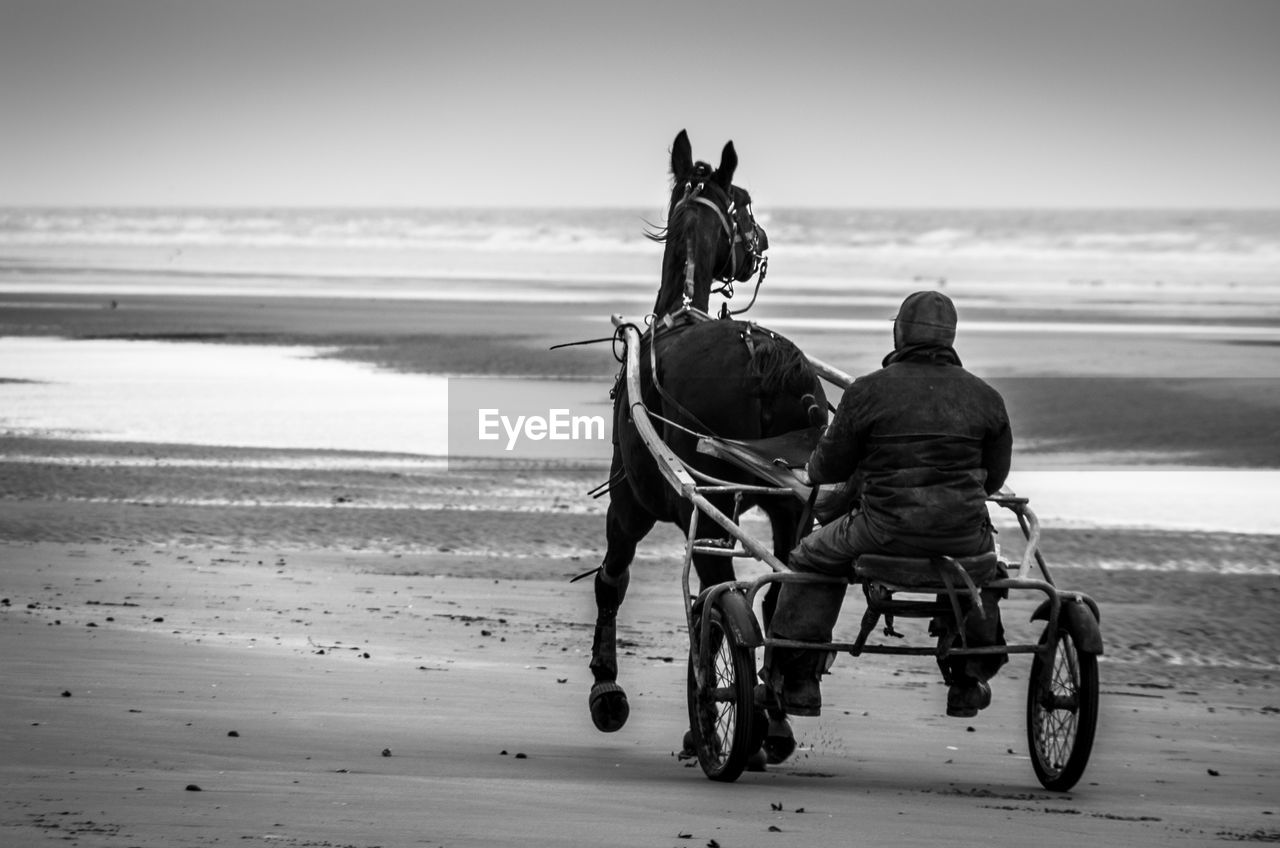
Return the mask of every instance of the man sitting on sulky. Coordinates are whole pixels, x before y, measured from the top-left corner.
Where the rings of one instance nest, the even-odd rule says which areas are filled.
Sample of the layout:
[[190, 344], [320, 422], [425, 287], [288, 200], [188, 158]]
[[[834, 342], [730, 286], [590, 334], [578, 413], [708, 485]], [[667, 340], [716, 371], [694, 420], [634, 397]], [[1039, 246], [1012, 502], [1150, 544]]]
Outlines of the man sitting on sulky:
[[[1004, 401], [995, 389], [963, 368], [953, 345], [958, 320], [954, 303], [939, 291], [922, 291], [906, 297], [894, 321], [894, 348], [878, 370], [854, 381], [845, 392], [832, 421], [809, 459], [806, 470], [813, 484], [851, 483], [856, 495], [854, 511], [810, 533], [791, 553], [788, 564], [793, 571], [851, 577], [854, 560], [864, 552], [906, 557], [971, 556], [994, 550], [994, 539], [985, 499], [1002, 487], [1011, 466], [1012, 435]], [[783, 585], [769, 627], [774, 638], [814, 642], [830, 642], [846, 586], [789, 582]], [[833, 656], [823, 651], [776, 648], [769, 650], [761, 677], [780, 697], [785, 711], [797, 715], [819, 715], [821, 705], [819, 680]], [[949, 660], [943, 671], [948, 683], [947, 714], [969, 717], [990, 704], [989, 680], [1008, 659], [1003, 654]], [[963, 622], [969, 646], [1004, 645], [995, 591], [983, 590], [984, 617], [971, 609]]]

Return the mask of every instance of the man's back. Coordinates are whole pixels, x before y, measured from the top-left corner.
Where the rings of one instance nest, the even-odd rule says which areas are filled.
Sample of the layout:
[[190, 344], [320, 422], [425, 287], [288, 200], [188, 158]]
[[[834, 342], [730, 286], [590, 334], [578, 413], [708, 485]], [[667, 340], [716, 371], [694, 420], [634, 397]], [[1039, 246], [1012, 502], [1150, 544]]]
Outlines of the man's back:
[[862, 507], [873, 530], [896, 537], [944, 540], [977, 532], [986, 520], [985, 496], [1001, 487], [1010, 467], [1011, 437], [1004, 401], [994, 389], [956, 364], [906, 358], [857, 380], [847, 391], [829, 431], [814, 456], [810, 471], [822, 479], [831, 473], [856, 473], [855, 484], [860, 490]]

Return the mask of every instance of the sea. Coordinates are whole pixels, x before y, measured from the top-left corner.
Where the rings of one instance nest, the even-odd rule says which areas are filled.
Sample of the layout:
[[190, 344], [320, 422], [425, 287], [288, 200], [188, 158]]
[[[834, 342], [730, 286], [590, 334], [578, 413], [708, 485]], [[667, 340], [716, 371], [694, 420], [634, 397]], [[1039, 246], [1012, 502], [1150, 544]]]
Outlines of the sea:
[[[323, 278], [335, 283], [327, 293], [368, 296], [372, 285], [381, 295], [426, 298], [443, 296], [448, 280], [547, 282], [554, 285], [510, 290], [526, 299], [578, 296], [574, 282], [632, 284], [652, 300], [655, 246], [646, 236], [665, 224], [661, 209], [460, 208], [420, 210], [332, 209], [284, 210], [258, 209], [0, 209], [0, 291], [27, 285], [36, 271], [63, 290], [89, 290], [117, 270], [146, 270], [188, 277], [155, 282], [225, 291], [247, 281], [230, 275], [256, 275], [248, 287], [258, 294], [287, 290], [291, 277]], [[880, 282], [945, 282], [974, 290], [1013, 282], [1043, 290], [1096, 288], [1198, 292], [1207, 300], [1271, 296], [1280, 283], [1280, 210], [883, 210], [786, 208], [755, 213], [768, 232], [775, 296], [856, 294]]]
[[[66, 295], [99, 295], [103, 302], [138, 295], [366, 298], [475, 302], [513, 311], [528, 303], [567, 304], [604, 317], [619, 307], [640, 314], [652, 303], [660, 247], [647, 237], [666, 223], [658, 208], [256, 209], [38, 209], [0, 209], [0, 307], [20, 311]], [[974, 323], [975, 331], [1102, 334], [1137, 329], [1167, 335], [1217, 334], [1251, 346], [1280, 344], [1280, 210], [1201, 210], [755, 209], [771, 244], [764, 298], [790, 309], [781, 328], [859, 329], [867, 306], [887, 315], [907, 290], [939, 287], [973, 307], [1072, 312], [1069, 320]], [[256, 447], [286, 447], [438, 456], [446, 453], [448, 392], [442, 375], [401, 374], [323, 356], [324, 349], [262, 345], [228, 347], [177, 341], [76, 340], [29, 334], [0, 338], [0, 433]], [[1019, 483], [1060, 504], [1051, 514], [1073, 522], [1280, 533], [1280, 472], [1231, 469], [1166, 469], [1163, 475], [1117, 468], [1113, 480], [1036, 470]], [[1248, 493], [1228, 501], [1202, 498], [1205, 490]], [[192, 373], [205, 375], [198, 389], [189, 386]], [[352, 418], [353, 397], [366, 418]], [[1105, 490], [1127, 496], [1099, 500]]]

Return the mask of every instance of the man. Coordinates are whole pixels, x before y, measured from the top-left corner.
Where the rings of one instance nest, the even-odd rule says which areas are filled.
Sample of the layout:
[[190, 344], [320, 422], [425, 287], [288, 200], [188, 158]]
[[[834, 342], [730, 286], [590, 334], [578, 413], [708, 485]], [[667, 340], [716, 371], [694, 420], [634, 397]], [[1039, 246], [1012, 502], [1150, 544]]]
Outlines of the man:
[[[941, 292], [923, 291], [906, 297], [894, 322], [894, 350], [884, 360], [882, 369], [857, 379], [844, 394], [831, 423], [811, 455], [806, 470], [813, 484], [850, 483], [857, 497], [855, 511], [814, 531], [790, 554], [789, 565], [793, 571], [850, 577], [854, 559], [864, 553], [919, 557], [943, 554], [959, 558], [993, 550], [994, 542], [985, 500], [1002, 486], [1010, 469], [1012, 437], [1004, 400], [991, 386], [964, 370], [953, 346], [957, 323], [955, 304]], [[771, 634], [779, 639], [830, 642], [846, 587], [786, 582], [771, 621]], [[761, 677], [775, 690], [780, 687], [783, 706], [795, 715], [819, 715], [821, 702], [819, 678], [833, 658], [828, 652], [772, 649]], [[1003, 654], [949, 662], [947, 715], [971, 716], [990, 704], [989, 680], [1007, 659]], [[970, 645], [1004, 645], [995, 591], [982, 591], [986, 617], [966, 615], [965, 633]]]

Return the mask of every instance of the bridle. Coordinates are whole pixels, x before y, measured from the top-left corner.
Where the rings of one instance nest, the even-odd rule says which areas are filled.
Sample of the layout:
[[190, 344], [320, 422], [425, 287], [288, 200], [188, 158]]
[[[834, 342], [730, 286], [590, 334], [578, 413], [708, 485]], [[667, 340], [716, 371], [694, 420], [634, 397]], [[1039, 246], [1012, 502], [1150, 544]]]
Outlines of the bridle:
[[[708, 207], [716, 213], [729, 245], [728, 258], [713, 275], [713, 279], [724, 285], [711, 291], [732, 298], [734, 282], [747, 282], [758, 272], [757, 291], [767, 272], [768, 259], [762, 254], [767, 247], [767, 238], [755, 220], [750, 204], [737, 205], [730, 193], [716, 183], [705, 180], [685, 182], [683, 197], [671, 208], [673, 216], [684, 204], [695, 203]], [[686, 252], [683, 302], [686, 307], [693, 301], [695, 266], [691, 246]]]

